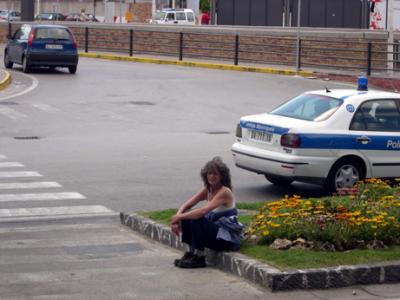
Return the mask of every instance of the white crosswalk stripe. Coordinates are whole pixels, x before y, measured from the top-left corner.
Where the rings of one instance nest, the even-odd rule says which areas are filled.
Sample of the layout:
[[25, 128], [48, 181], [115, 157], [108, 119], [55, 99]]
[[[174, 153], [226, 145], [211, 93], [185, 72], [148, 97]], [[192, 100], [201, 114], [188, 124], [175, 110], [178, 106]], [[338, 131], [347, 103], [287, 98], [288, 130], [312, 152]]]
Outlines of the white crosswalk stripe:
[[83, 206], [75, 206], [53, 207], [43, 207], [27, 208], [5, 209], [0, 209], [0, 218], [5, 217], [28, 217], [37, 216], [74, 215], [100, 214], [107, 213], [113, 213], [113, 211], [103, 206], [99, 205], [91, 205], [87, 206], [81, 205]]
[[9, 178], [26, 177], [41, 177], [42, 175], [37, 172], [25, 171], [16, 171], [14, 172], [0, 172], [0, 178]]
[[20, 182], [15, 182], [13, 183], [0, 183], [0, 190], [3, 189], [30, 189], [49, 188], [56, 188], [61, 187], [63, 186], [56, 182], [24, 182], [18, 183]]
[[0, 162], [0, 168], [15, 167], [23, 167], [25, 166], [17, 162]]
[[0, 202], [24, 201], [31, 201], [52, 200], [63, 200], [82, 199], [86, 199], [86, 197], [79, 193], [75, 192], [61, 192], [57, 193], [35, 193], [13, 194], [0, 194]]
[[[8, 203], [10, 206], [13, 202], [26, 203], [30, 203], [27, 208], [16, 208], [0, 209], [0, 223], [9, 222], [18, 222], [28, 220], [49, 220], [71, 218], [107, 216], [115, 216], [117, 213], [101, 205], [76, 205], [66, 206], [62, 201], [73, 200], [83, 200], [87, 197], [77, 192], [67, 192], [63, 191], [45, 192], [40, 190], [38, 193], [31, 192], [27, 193], [0, 193], [0, 203]], [[51, 181], [32, 181], [36, 177], [43, 177], [40, 173], [33, 171], [0, 171], [0, 180], [10, 178], [14, 178], [15, 182], [0, 182], [0, 190], [14, 190], [18, 191], [24, 189], [36, 189], [59, 188], [63, 186], [57, 182]], [[34, 201], [56, 201], [63, 204], [59, 206], [43, 207], [31, 207]], [[20, 162], [13, 162], [1, 161], [0, 168], [25, 167]], [[4, 160], [8, 158], [0, 154], [0, 159]], [[20, 177], [23, 182], [18, 182]], [[44, 109], [49, 108], [40, 106]]]

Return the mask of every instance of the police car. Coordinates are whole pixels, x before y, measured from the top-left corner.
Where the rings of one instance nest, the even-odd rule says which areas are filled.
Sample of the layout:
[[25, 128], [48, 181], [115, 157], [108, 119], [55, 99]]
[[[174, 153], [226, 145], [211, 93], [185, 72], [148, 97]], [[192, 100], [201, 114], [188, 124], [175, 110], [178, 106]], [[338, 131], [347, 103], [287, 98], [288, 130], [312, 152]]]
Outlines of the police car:
[[300, 95], [284, 103], [268, 113], [242, 117], [236, 131], [236, 140], [231, 149], [235, 163], [238, 167], [263, 175], [272, 183], [278, 185], [287, 185], [295, 181], [311, 183], [322, 185], [330, 193], [342, 188], [352, 187], [357, 181], [370, 177], [389, 178], [400, 177], [400, 94], [380, 91], [368, 91], [368, 82], [366, 77], [360, 77], [358, 89], [350, 90], [343, 89], [311, 91]]

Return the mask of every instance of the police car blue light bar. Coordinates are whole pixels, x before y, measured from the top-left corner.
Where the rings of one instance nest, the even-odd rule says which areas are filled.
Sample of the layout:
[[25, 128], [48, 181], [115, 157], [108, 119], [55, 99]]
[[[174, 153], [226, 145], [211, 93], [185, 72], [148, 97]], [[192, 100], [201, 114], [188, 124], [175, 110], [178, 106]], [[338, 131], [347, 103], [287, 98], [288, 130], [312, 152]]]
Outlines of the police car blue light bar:
[[365, 76], [359, 76], [358, 79], [358, 86], [357, 90], [362, 91], [367, 91], [368, 89], [368, 78]]

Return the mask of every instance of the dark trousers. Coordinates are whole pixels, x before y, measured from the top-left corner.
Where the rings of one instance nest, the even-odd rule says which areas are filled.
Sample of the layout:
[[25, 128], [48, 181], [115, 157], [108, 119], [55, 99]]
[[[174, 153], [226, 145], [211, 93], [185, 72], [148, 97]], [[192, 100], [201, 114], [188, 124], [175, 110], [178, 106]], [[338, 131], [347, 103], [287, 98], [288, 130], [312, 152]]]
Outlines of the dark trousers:
[[204, 217], [199, 219], [193, 220], [181, 220], [182, 236], [182, 242], [188, 244], [192, 249], [196, 249], [200, 251], [203, 251], [205, 247], [218, 251], [227, 251], [232, 250], [233, 243], [225, 240], [217, 239], [217, 235], [219, 227], [215, 224]]

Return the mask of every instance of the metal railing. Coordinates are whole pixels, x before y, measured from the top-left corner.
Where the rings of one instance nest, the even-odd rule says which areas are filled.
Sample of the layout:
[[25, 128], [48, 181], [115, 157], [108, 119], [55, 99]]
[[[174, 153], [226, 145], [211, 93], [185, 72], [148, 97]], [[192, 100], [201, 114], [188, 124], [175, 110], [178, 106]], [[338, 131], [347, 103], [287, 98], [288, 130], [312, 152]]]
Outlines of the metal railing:
[[298, 54], [300, 68], [326, 69], [333, 69], [364, 73], [368, 75], [378, 72], [400, 72], [400, 45], [398, 40], [393, 43], [378, 41], [342, 40], [334, 39], [326, 40], [307, 38], [300, 38], [300, 47], [296, 47], [296, 37], [264, 36], [252, 36], [248, 35], [188, 32], [163, 32], [132, 29], [104, 29], [91, 33], [92, 28], [86, 27], [75, 34], [79, 45], [85, 52], [94, 51], [99, 51], [125, 53], [130, 56], [137, 54], [160, 55], [174, 57], [180, 60], [192, 58], [204, 60], [216, 60], [230, 62], [234, 65], [246, 63], [283, 65], [296, 67], [296, 58]]

